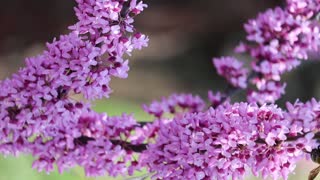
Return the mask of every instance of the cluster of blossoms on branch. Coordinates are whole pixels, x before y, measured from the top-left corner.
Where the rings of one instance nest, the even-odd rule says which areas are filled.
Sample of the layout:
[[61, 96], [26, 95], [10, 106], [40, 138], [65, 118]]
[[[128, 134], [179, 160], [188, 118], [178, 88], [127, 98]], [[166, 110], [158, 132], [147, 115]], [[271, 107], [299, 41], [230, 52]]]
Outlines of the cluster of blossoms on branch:
[[[79, 21], [70, 27], [71, 32], [47, 44], [47, 50], [38, 56], [26, 59], [26, 65], [11, 77], [0, 82], [0, 152], [5, 155], [11, 154], [30, 153], [36, 158], [32, 166], [38, 170], [53, 171], [55, 163], [60, 173], [77, 165], [83, 167], [87, 176], [101, 176], [107, 174], [113, 176], [130, 174], [144, 167], [153, 174], [152, 179], [229, 179], [242, 179], [249, 168], [257, 176], [278, 178], [282, 176], [285, 180], [294, 169], [297, 161], [310, 156], [309, 153], [315, 148], [320, 137], [320, 102], [314, 99], [304, 103], [297, 101], [292, 104], [287, 102], [286, 109], [279, 108], [274, 102], [284, 94], [285, 85], [281, 81], [281, 75], [298, 66], [302, 60], [308, 59], [308, 53], [318, 51], [320, 37], [319, 24], [316, 17], [320, 9], [320, 0], [287, 0], [286, 6], [268, 10], [244, 25], [247, 34], [247, 42], [241, 44], [236, 48], [236, 52], [247, 53], [252, 57], [250, 72], [240, 61], [233, 57], [214, 58], [213, 62], [218, 74], [224, 77], [230, 85], [226, 92], [209, 92], [209, 108], [201, 97], [188, 94], [176, 94], [144, 106], [145, 111], [155, 117], [153, 122], [137, 122], [132, 115], [110, 116], [94, 112], [89, 103], [73, 99], [73, 95], [82, 95], [85, 100], [108, 98], [112, 91], [109, 85], [112, 77], [127, 78], [129, 68], [128, 61], [123, 58], [134, 50], [147, 46], [148, 37], [136, 31], [133, 25], [134, 17], [142, 12], [147, 5], [137, 0], [76, 0], [77, 4], [75, 10]], [[231, 103], [231, 95], [239, 90], [247, 90], [247, 102]]]
[[[120, 143], [131, 136], [131, 131], [138, 125], [132, 116], [125, 115], [118, 117], [109, 117], [104, 114], [99, 114], [92, 111], [89, 103], [74, 100], [73, 96], [79, 94], [89, 100], [109, 97], [111, 90], [109, 84], [112, 77], [126, 78], [129, 69], [128, 60], [123, 59], [125, 54], [130, 54], [135, 49], [139, 49], [147, 45], [148, 38], [135, 30], [132, 24], [134, 18], [147, 6], [141, 2], [134, 1], [94, 0], [77, 0], [76, 14], [79, 22], [70, 27], [71, 32], [47, 44], [47, 50], [38, 56], [26, 59], [26, 66], [10, 78], [0, 82], [0, 151], [5, 154], [31, 153], [36, 159], [32, 166], [39, 170], [52, 171], [55, 163], [61, 172], [76, 165], [83, 166], [87, 175], [102, 175], [106, 173], [115, 176], [119, 174], [132, 173], [138, 165], [135, 160], [131, 149], [122, 147]], [[131, 164], [129, 169], [127, 164]]]
[[294, 170], [296, 162], [307, 156], [304, 151], [311, 151], [312, 147], [316, 142], [314, 135], [314, 130], [319, 129], [320, 103], [314, 100], [305, 104], [298, 102], [294, 104], [287, 103], [287, 111], [283, 111], [275, 105], [264, 105], [260, 107], [256, 104], [241, 103], [227, 104], [220, 106], [215, 109], [211, 108], [207, 111], [196, 113], [187, 113], [181, 116], [177, 116], [168, 123], [163, 124], [157, 129], [158, 133], [158, 137], [155, 144], [151, 144], [144, 154], [147, 165], [153, 170], [157, 172], [155, 177], [161, 179], [227, 179], [231, 177], [234, 179], [239, 179], [244, 176], [247, 168], [251, 168], [254, 175], [258, 176], [260, 172], [263, 178], [271, 176], [275, 179], [281, 177], [286, 178], [290, 172]]
[[[287, 0], [287, 6], [283, 8], [278, 7], [274, 9], [270, 9], [263, 13], [260, 13], [256, 19], [249, 20], [244, 26], [247, 36], [247, 43], [242, 43], [236, 48], [236, 52], [248, 53], [252, 59], [251, 64], [252, 69], [251, 76], [247, 82], [254, 85], [257, 89], [248, 88], [248, 102], [257, 102], [261, 104], [268, 102], [273, 103], [281, 97], [285, 92], [285, 83], [280, 82], [282, 73], [290, 71], [301, 63], [301, 60], [308, 60], [308, 52], [314, 52], [318, 51], [320, 37], [319, 22], [315, 19], [320, 9], [320, 2], [316, 0]], [[235, 87], [246, 88], [246, 69], [241, 68], [241, 63], [233, 57], [225, 57], [218, 59], [214, 59], [214, 64], [217, 69], [218, 73], [223, 75]], [[221, 66], [221, 63], [229, 61], [225, 66]]]

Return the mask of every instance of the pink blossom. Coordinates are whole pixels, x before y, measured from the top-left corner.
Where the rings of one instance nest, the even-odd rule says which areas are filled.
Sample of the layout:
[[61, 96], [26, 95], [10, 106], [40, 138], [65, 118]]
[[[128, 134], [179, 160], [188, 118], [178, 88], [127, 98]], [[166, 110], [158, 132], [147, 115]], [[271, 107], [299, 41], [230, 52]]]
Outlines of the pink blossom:
[[33, 154], [37, 159], [33, 164], [33, 168], [50, 172], [54, 164], [57, 165], [60, 173], [77, 165], [83, 167], [87, 176], [101, 176], [107, 173], [112, 176], [115, 176], [121, 174], [123, 175], [127, 173], [132, 174], [135, 169], [139, 168], [139, 167], [134, 157], [134, 154], [130, 148], [124, 149], [121, 145], [122, 138], [129, 138], [131, 132], [137, 125], [134, 119], [130, 116], [124, 115], [120, 117], [109, 117], [104, 114], [99, 114], [91, 112], [81, 116], [71, 124], [61, 123], [64, 121], [59, 121], [51, 125], [54, 127], [48, 127], [47, 132], [54, 128], [53, 134], [48, 134], [45, 138], [38, 135], [30, 147]]
[[255, 44], [250, 44], [241, 43], [235, 50], [238, 52], [248, 52], [253, 59], [251, 66], [256, 75], [258, 80], [251, 81], [252, 84], [256, 85], [257, 90], [249, 90], [248, 95], [249, 102], [257, 102], [261, 103], [274, 102], [279, 99], [284, 92], [284, 85], [280, 85], [281, 75], [296, 68], [301, 63], [300, 59], [308, 59], [308, 53], [313, 51], [318, 51], [320, 34], [318, 23], [313, 20], [319, 8], [317, 0], [287, 0], [288, 5], [284, 9], [277, 7], [274, 9], [270, 9], [263, 13], [260, 13], [257, 18], [249, 20], [244, 26], [247, 33], [247, 40]]
[[215, 58], [213, 59], [213, 63], [219, 75], [220, 75], [226, 78], [229, 83], [235, 87], [246, 88], [247, 86], [247, 82], [248, 70], [242, 67], [243, 65], [241, 62], [236, 59], [232, 57], [223, 57], [219, 58]]
[[319, 37], [318, 26], [315, 26], [311, 21], [298, 19], [288, 12], [280, 8], [276, 8], [273, 10], [267, 10], [266, 12], [259, 14], [257, 18], [251, 20], [245, 25], [245, 29], [248, 33], [247, 40], [257, 43], [260, 46], [253, 47], [250, 54], [258, 59], [265, 60], [261, 58], [269, 54], [268, 61], [274, 61], [278, 59], [289, 59], [293, 58], [302, 59], [307, 59], [307, 51], [318, 50], [313, 48], [319, 46], [318, 39]]
[[248, 91], [247, 98], [248, 102], [256, 102], [260, 104], [269, 103], [273, 103], [281, 97], [285, 92], [285, 88], [286, 84], [281, 84], [280, 82], [270, 81], [262, 81], [257, 84], [258, 90], [256, 91], [249, 89]]
[[287, 7], [288, 11], [294, 15], [299, 17], [300, 18], [310, 18], [315, 15], [317, 14], [320, 9], [320, 4], [319, 6], [320, 1], [318, 0], [287, 0], [288, 7], [287, 5]]
[[[187, 113], [182, 116], [175, 117], [172, 121], [166, 124], [160, 124], [158, 136], [154, 144], [149, 145], [148, 150], [142, 155], [143, 161], [149, 168], [150, 172], [155, 172], [153, 178], [168, 179], [176, 178], [179, 179], [203, 179], [215, 177], [217, 179], [227, 179], [231, 177], [234, 179], [243, 179], [247, 167], [250, 167], [253, 172], [257, 177], [260, 173], [264, 178], [270, 176], [276, 179], [280, 177], [287, 178], [289, 173], [294, 170], [296, 162], [304, 157], [304, 149], [308, 149], [316, 142], [308, 137], [301, 137], [293, 142], [286, 142], [289, 135], [293, 137], [307, 133], [311, 133], [316, 127], [314, 126], [299, 124], [299, 127], [304, 128], [312, 127], [307, 131], [303, 132], [298, 128], [294, 128], [290, 126], [296, 119], [295, 115], [282, 110], [274, 105], [265, 105], [260, 107], [255, 104], [237, 103], [232, 105], [228, 104], [224, 106], [220, 106], [216, 109], [210, 108], [208, 111], [196, 113]], [[309, 112], [317, 113], [310, 117], [310, 123], [314, 124], [319, 122], [318, 112], [319, 102], [313, 101], [305, 104], [301, 103], [297, 103], [296, 110], [301, 110], [312, 103], [315, 108]]]
[[212, 107], [216, 107], [226, 102], [230, 102], [230, 98], [228, 97], [227, 96], [227, 95], [220, 92], [214, 93], [212, 91], [208, 91], [208, 99]]
[[182, 112], [186, 111], [191, 112], [197, 112], [202, 111], [205, 106], [204, 101], [198, 96], [194, 96], [190, 94], [174, 94], [166, 98], [162, 98], [162, 100], [160, 101], [156, 101], [152, 102], [150, 106], [144, 105], [143, 107], [146, 112], [159, 118], [165, 114], [168, 113], [173, 113], [171, 114], [179, 113], [179, 112], [181, 108]]
[[[77, 0], [76, 13], [79, 21], [69, 28], [73, 30], [68, 35], [63, 35], [47, 44], [47, 50], [35, 57], [27, 58], [25, 62], [25, 66], [10, 78], [0, 82], [0, 120], [0, 153], [7, 154], [31, 153], [36, 159], [32, 166], [39, 170], [52, 171], [56, 163], [60, 172], [78, 165], [84, 168], [87, 176], [94, 176], [107, 174], [114, 176], [127, 173], [132, 174], [134, 170], [140, 168], [139, 164], [135, 159], [132, 147], [127, 145], [127, 140], [131, 138], [132, 132], [138, 125], [132, 116], [125, 115], [118, 117], [110, 117], [104, 114], [99, 114], [92, 111], [89, 104], [74, 101], [71, 95], [78, 94], [83, 95], [86, 100], [98, 99], [109, 96], [112, 91], [109, 84], [112, 77], [126, 78], [129, 69], [128, 60], [123, 60], [123, 55], [146, 46], [148, 39], [145, 35], [136, 32], [132, 25], [133, 19], [128, 13], [120, 17], [120, 13], [124, 8], [125, 1], [93, 0]], [[135, 14], [147, 7], [141, 2], [137, 4], [132, 4], [130, 8]]]

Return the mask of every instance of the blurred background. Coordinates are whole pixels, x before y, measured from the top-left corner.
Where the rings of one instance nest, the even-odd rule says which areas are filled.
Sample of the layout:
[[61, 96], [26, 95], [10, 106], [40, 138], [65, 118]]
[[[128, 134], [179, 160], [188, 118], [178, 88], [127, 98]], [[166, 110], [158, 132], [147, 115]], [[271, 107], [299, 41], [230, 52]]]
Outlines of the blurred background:
[[[140, 105], [146, 103], [150, 103], [153, 99], [157, 99], [175, 92], [188, 92], [200, 95], [205, 98], [208, 90], [223, 90], [227, 84], [222, 78], [217, 76], [211, 62], [211, 57], [233, 55], [233, 49], [240, 41], [245, 39], [245, 34], [243, 30], [243, 25], [249, 18], [253, 18], [261, 11], [282, 4], [281, 0], [225, 0], [221, 1], [213, 0], [146, 0], [149, 7], [140, 15], [136, 19], [136, 28], [150, 37], [149, 47], [133, 54], [130, 58], [131, 68], [128, 79], [113, 79], [111, 86], [114, 91], [110, 99], [96, 102], [96, 110], [100, 112], [106, 112], [111, 115], [116, 115], [122, 112], [134, 113], [137, 119], [145, 120], [149, 117], [141, 111]], [[43, 52], [45, 43], [62, 34], [68, 33], [67, 27], [76, 22], [73, 10], [75, 4], [73, 0], [4, 0], [0, 7], [0, 80], [8, 77], [24, 64], [24, 58], [36, 55]], [[320, 77], [320, 62], [314, 61], [307, 61], [297, 69], [285, 75], [284, 79], [288, 84], [286, 89], [288, 93], [278, 102], [282, 106], [286, 100], [293, 102], [298, 98], [304, 102], [312, 97], [320, 97], [320, 82], [317, 77]], [[31, 169], [32, 158], [28, 156], [22, 156], [18, 158], [0, 158], [0, 180], [18, 180], [22, 179], [33, 180], [51, 179], [72, 180], [86, 179], [81, 169], [76, 169], [62, 175], [55, 172], [49, 175], [37, 172]], [[311, 163], [303, 163], [291, 179], [306, 179], [308, 172], [316, 165]], [[235, 100], [244, 100], [244, 93], [236, 95]], [[251, 62], [247, 56], [236, 56], [246, 62]], [[99, 179], [113, 179], [107, 177]]]

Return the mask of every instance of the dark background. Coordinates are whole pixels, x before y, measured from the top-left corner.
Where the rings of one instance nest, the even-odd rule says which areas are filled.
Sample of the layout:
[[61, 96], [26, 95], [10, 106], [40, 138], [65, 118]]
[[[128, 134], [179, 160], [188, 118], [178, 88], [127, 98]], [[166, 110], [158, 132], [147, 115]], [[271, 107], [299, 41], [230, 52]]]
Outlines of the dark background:
[[[240, 41], [245, 39], [243, 24], [250, 18], [254, 18], [258, 13], [268, 8], [283, 4], [280, 0], [243, 0], [239, 1], [231, 0], [147, 0], [148, 8], [136, 18], [136, 26], [138, 30], [148, 35], [150, 39], [149, 47], [137, 52], [131, 58], [131, 69], [128, 80], [116, 79], [112, 80], [113, 97], [141, 103], [147, 103], [154, 99], [176, 92], [191, 92], [206, 96], [208, 90], [223, 90], [227, 83], [221, 78], [217, 76], [211, 62], [211, 57], [233, 55], [233, 49]], [[54, 37], [68, 33], [67, 27], [76, 22], [73, 10], [75, 2], [71, 0], [6, 0], [1, 3], [0, 12], [0, 79], [4, 79], [21, 67], [25, 57], [32, 56], [42, 52], [46, 41], [51, 42]], [[301, 66], [283, 77], [288, 82], [287, 93], [282, 99], [280, 105], [285, 100], [293, 101], [298, 98], [305, 101], [313, 97], [320, 97], [320, 84], [318, 80], [320, 63], [316, 61], [307, 61]], [[243, 60], [250, 63], [250, 58], [245, 56], [237, 56]], [[241, 93], [237, 100], [243, 100]]]

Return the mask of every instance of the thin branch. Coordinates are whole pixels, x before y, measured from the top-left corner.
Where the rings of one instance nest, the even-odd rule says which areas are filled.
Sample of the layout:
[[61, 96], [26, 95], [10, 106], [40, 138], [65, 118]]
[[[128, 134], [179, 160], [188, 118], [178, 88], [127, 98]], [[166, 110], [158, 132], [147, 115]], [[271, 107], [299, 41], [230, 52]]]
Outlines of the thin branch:
[[145, 125], [153, 123], [150, 121], [140, 121], [138, 122], [137, 122], [140, 126], [141, 127], [145, 126]]
[[[243, 89], [239, 87], [236, 87], [229, 85], [228, 86], [224, 91], [225, 92], [225, 96], [222, 97], [221, 101], [213, 106], [213, 108], [215, 108], [222, 104], [229, 98], [230, 98], [238, 93], [243, 90], [245, 90], [248, 88]], [[249, 84], [250, 80], [251, 80], [258, 75], [256, 72], [252, 71], [249, 74], [248, 79], [247, 77], [246, 83]]]
[[[307, 133], [296, 135], [298, 136], [291, 136], [287, 135], [287, 139], [283, 142], [290, 142], [295, 141], [306, 136], [306, 135], [310, 133], [311, 132], [307, 132]], [[259, 144], [266, 144], [266, 141], [263, 139], [257, 139], [255, 142]], [[320, 132], [317, 132], [313, 138], [314, 139], [320, 140]]]
[[[128, 151], [132, 151], [134, 152], [141, 153], [147, 149], [148, 144], [132, 144], [128, 142], [119, 140], [111, 140], [111, 142], [115, 145], [119, 145], [124, 149]], [[286, 142], [290, 142], [295, 141], [306, 136], [309, 133], [305, 133], [292, 137], [291, 135], [290, 138], [287, 134], [287, 140], [283, 141]], [[259, 144], [267, 144], [265, 140], [263, 139], [257, 139], [255, 142]], [[314, 139], [320, 139], [320, 132], [317, 132], [313, 138]], [[280, 141], [276, 143], [278, 145], [282, 142]], [[218, 146], [217, 147], [218, 149]]]
[[131, 151], [140, 153], [147, 149], [147, 144], [132, 144], [128, 142], [120, 140], [109, 140], [115, 145], [119, 145], [124, 149], [128, 151]]

